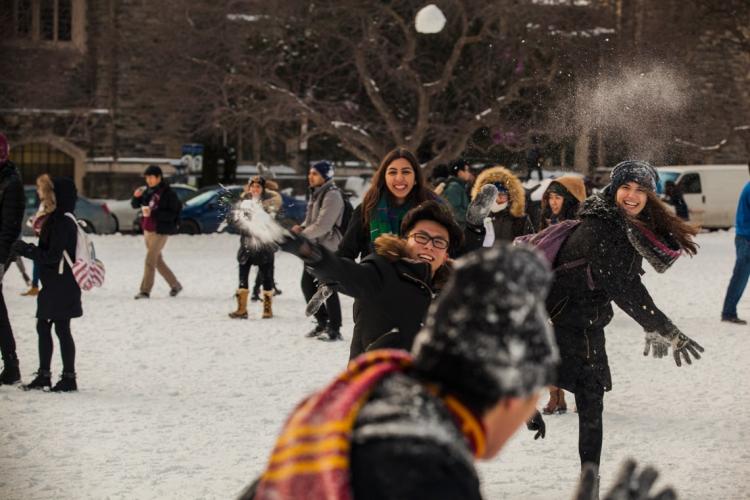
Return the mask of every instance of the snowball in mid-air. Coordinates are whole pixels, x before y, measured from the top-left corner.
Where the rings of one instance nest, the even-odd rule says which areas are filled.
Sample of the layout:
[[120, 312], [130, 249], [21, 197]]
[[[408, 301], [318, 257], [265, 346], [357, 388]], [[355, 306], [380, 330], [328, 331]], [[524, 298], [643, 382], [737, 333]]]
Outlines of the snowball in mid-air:
[[417, 32], [425, 34], [431, 34], [440, 32], [444, 27], [446, 22], [446, 18], [440, 8], [433, 4], [429, 4], [421, 9], [417, 14], [415, 18], [415, 25]]

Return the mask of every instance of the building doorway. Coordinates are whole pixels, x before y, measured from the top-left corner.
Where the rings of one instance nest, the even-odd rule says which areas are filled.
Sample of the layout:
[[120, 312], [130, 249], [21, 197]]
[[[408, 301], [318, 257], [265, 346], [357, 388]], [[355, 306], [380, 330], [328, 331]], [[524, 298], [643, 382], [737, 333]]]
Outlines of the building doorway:
[[34, 184], [37, 177], [42, 174], [47, 173], [52, 177], [63, 176], [75, 179], [75, 159], [64, 152], [44, 143], [27, 143], [16, 147], [12, 147], [10, 153], [10, 158], [18, 167], [24, 184]]

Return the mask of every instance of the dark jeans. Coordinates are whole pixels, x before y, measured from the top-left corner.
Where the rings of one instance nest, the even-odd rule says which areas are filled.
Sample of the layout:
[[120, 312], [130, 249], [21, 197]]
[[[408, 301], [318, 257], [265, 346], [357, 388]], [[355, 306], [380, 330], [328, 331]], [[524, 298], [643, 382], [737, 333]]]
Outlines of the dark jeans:
[[37, 261], [32, 261], [32, 286], [38, 288], [39, 286], [40, 278], [40, 274], [39, 267], [36, 262]]
[[70, 319], [54, 320], [38, 319], [37, 324], [39, 359], [39, 366], [40, 370], [50, 371], [52, 354], [53, 354], [53, 343], [51, 333], [53, 323], [55, 327], [55, 332], [59, 340], [64, 372], [71, 373], [75, 373], [75, 345], [70, 328]]
[[722, 311], [722, 318], [737, 318], [737, 305], [743, 294], [750, 276], [750, 239], [740, 236], [735, 236], [736, 259], [733, 273], [728, 286]]
[[16, 360], [16, 346], [4, 299], [2, 292], [2, 285], [0, 282], [0, 351], [3, 360]]
[[[326, 301], [324, 306], [321, 306], [315, 315], [318, 325], [325, 326], [326, 324], [330, 327], [337, 330], [342, 326], [341, 308], [338, 293], [334, 290], [332, 294]], [[308, 302], [317, 290], [318, 286], [313, 275], [304, 269], [301, 280], [301, 286], [306, 302]]]
[[602, 419], [603, 409], [603, 388], [597, 384], [588, 384], [575, 392], [575, 399], [578, 413], [579, 423], [579, 455], [582, 467], [584, 463], [592, 463], [598, 466], [600, 461], [603, 439], [603, 423]]
[[[258, 277], [261, 281], [264, 291], [270, 291], [274, 289], [274, 262], [273, 257], [269, 261], [258, 265]], [[247, 263], [239, 265], [239, 288], [245, 289], [249, 289], [249, 274], [253, 263], [249, 261]]]

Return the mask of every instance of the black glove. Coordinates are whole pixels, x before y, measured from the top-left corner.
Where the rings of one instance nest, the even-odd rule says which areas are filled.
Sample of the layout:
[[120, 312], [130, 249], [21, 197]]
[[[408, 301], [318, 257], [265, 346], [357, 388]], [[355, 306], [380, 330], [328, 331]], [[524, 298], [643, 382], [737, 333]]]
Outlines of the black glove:
[[541, 414], [538, 410], [526, 424], [528, 430], [533, 431], [537, 431], [534, 437], [535, 440], [539, 438], [545, 438], [546, 430], [546, 426]]
[[666, 335], [665, 336], [671, 344], [673, 351], [674, 360], [678, 367], [682, 366], [681, 358], [684, 359], [687, 364], [692, 364], [691, 355], [696, 359], [701, 359], [699, 352], [704, 352], [704, 348], [681, 332], [676, 326], [670, 324]]
[[[604, 497], [604, 500], [676, 500], [676, 494], [673, 489], [667, 488], [652, 496], [650, 491], [658, 476], [657, 470], [647, 466], [640, 474], [636, 474], [636, 462], [629, 460], [623, 464], [619, 476], [614, 485]], [[598, 498], [598, 479], [595, 466], [591, 464], [586, 464], [583, 469], [582, 475], [574, 500], [592, 500]]]
[[322, 259], [322, 254], [318, 246], [303, 236], [298, 234], [288, 233], [283, 238], [279, 245], [282, 250], [297, 256], [301, 258], [306, 264], [314, 264], [320, 262]]
[[11, 255], [19, 255], [25, 257], [30, 257], [34, 247], [34, 245], [25, 242], [21, 240], [16, 240], [11, 244], [10, 251]]
[[498, 191], [496, 186], [492, 184], [485, 184], [480, 190], [467, 208], [466, 217], [467, 224], [471, 226], [482, 226], [485, 218], [488, 216], [493, 203], [496, 199]]
[[654, 358], [662, 358], [668, 355], [668, 351], [671, 344], [669, 341], [657, 332], [646, 332], [645, 337], [645, 344], [643, 354], [644, 356], [648, 356], [649, 352], [652, 352]]

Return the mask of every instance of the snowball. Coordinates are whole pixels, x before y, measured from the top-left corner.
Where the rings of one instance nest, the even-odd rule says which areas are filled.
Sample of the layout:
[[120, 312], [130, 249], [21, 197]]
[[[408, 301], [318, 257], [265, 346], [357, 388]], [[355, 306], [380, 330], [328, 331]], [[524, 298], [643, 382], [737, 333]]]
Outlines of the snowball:
[[417, 14], [415, 18], [415, 26], [418, 33], [429, 34], [439, 33], [445, 27], [446, 19], [440, 8], [433, 4], [429, 4], [421, 9]]

